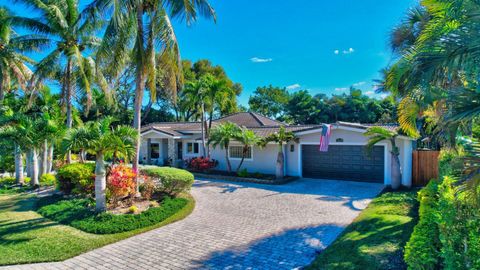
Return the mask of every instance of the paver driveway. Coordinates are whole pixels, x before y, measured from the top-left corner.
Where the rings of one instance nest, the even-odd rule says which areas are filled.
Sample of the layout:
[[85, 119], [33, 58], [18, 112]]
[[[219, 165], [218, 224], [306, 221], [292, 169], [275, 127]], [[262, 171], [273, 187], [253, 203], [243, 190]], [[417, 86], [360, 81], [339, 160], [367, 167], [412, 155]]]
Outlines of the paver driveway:
[[17, 269], [207, 269], [293, 269], [307, 265], [315, 258], [315, 253], [330, 244], [336, 237], [381, 190], [383, 186], [378, 184], [324, 180], [302, 179], [291, 183], [279, 186], [200, 180], [195, 181], [192, 193], [198, 203], [193, 213], [182, 221], [106, 246], [59, 263], [49, 263], [9, 267]]

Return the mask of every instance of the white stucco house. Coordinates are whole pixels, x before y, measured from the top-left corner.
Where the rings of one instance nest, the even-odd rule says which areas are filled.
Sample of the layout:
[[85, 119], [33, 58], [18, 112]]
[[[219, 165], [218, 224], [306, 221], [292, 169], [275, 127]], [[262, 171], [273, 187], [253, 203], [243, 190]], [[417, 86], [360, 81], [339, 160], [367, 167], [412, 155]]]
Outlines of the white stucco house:
[[[257, 135], [263, 137], [278, 131], [282, 124], [289, 131], [293, 132], [297, 139], [284, 146], [285, 162], [285, 171], [286, 175], [320, 179], [332, 179], [383, 183], [389, 186], [391, 175], [391, 145], [388, 141], [380, 142], [375, 147], [372, 154], [367, 155], [364, 147], [369, 139], [363, 135], [370, 125], [342, 122], [333, 123], [328, 152], [319, 152], [319, 147], [322, 125], [287, 125], [252, 112], [243, 112], [230, 115], [213, 121], [213, 126], [223, 122], [229, 121], [253, 130]], [[182, 166], [184, 160], [189, 158], [203, 156], [201, 144], [201, 127], [200, 122], [164, 122], [147, 125], [142, 128], [141, 141], [140, 161], [145, 164], [155, 164], [162, 165], [170, 159], [177, 166]], [[251, 172], [257, 172], [274, 175], [278, 145], [269, 144], [263, 148], [255, 146], [251, 147], [242, 167]], [[399, 136], [396, 143], [400, 150], [400, 161], [402, 169], [402, 184], [410, 187], [411, 181], [413, 139], [403, 136]], [[241, 145], [232, 141], [228, 153], [232, 164], [232, 168], [236, 168], [241, 158]], [[218, 147], [211, 150], [211, 158], [218, 160], [218, 170], [226, 170], [225, 150]], [[386, 128], [397, 128], [391, 125], [385, 125]]]

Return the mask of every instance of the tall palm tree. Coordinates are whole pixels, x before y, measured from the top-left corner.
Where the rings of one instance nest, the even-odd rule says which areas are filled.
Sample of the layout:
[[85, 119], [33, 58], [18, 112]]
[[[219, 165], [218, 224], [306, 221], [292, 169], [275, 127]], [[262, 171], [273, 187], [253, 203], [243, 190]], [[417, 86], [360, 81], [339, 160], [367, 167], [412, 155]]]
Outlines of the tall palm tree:
[[35, 34], [19, 35], [13, 30], [13, 26], [20, 26], [28, 23], [28, 19], [24, 19], [13, 16], [7, 9], [2, 7], [0, 10], [0, 108], [2, 106], [6, 91], [10, 90], [12, 80], [15, 80], [18, 85], [25, 90], [26, 90], [28, 82], [32, 73], [27, 64], [31, 64], [35, 62], [23, 54], [25, 53], [39, 50], [48, 44], [48, 40], [41, 36]]
[[[99, 48], [98, 57], [105, 62], [114, 75], [118, 74], [125, 63], [125, 56], [129, 55], [136, 68], [134, 114], [133, 126], [140, 134], [141, 124], [141, 111], [145, 89], [148, 85], [152, 101], [156, 94], [156, 88], [157, 68], [155, 55], [160, 51], [167, 51], [176, 61], [170, 62], [180, 68], [181, 64], [179, 49], [171, 20], [177, 18], [189, 25], [196, 21], [199, 15], [209, 18], [215, 18], [215, 12], [206, 0], [167, 0], [163, 1], [155, 0], [140, 0], [136, 1], [124, 0], [117, 1], [109, 0], [94, 0], [87, 8], [91, 14], [98, 14], [108, 10], [114, 10], [105, 32], [103, 45]], [[139, 135], [136, 144], [136, 154], [132, 164], [136, 170], [139, 164], [140, 138]]]
[[[112, 127], [113, 118], [109, 117], [96, 121], [86, 123], [85, 127], [76, 128], [69, 130], [64, 140], [62, 147], [64, 151], [73, 150], [81, 147], [91, 153], [96, 155], [95, 180], [95, 189], [96, 211], [101, 212], [106, 211], [106, 183], [105, 156], [121, 151], [122, 154], [128, 157], [134, 156], [135, 150], [135, 142], [137, 135], [136, 130], [128, 126], [118, 126], [115, 128]], [[85, 135], [87, 138], [85, 141]]]
[[399, 149], [396, 143], [396, 139], [399, 135], [397, 131], [390, 130], [380, 127], [371, 127], [363, 134], [369, 138], [367, 145], [367, 151], [372, 152], [373, 148], [378, 142], [384, 141], [388, 141], [392, 144], [391, 157], [391, 183], [392, 189], [398, 189], [401, 184], [402, 174], [400, 165], [399, 154]]
[[279, 179], [283, 179], [284, 177], [284, 167], [285, 169], [284, 160], [283, 145], [295, 139], [295, 135], [291, 132], [287, 132], [284, 126], [281, 126], [278, 132], [273, 133], [266, 137], [262, 139], [262, 145], [265, 146], [270, 142], [273, 142], [278, 144], [278, 151], [276, 165], [276, 178]]
[[239, 173], [242, 165], [250, 147], [257, 145], [261, 142], [261, 140], [253, 131], [248, 129], [244, 127], [240, 129], [240, 132], [235, 136], [235, 140], [239, 142], [243, 145], [242, 153], [242, 157], [240, 162], [237, 168], [237, 173]]
[[225, 150], [225, 155], [227, 166], [227, 171], [231, 173], [231, 165], [230, 160], [228, 154], [230, 142], [238, 138], [241, 131], [240, 127], [233, 123], [229, 122], [226, 122], [216, 126], [211, 130], [208, 143], [211, 144], [215, 148], [220, 145], [220, 148]]
[[[53, 78], [59, 80], [62, 86], [62, 98], [66, 108], [66, 128], [72, 128], [73, 122], [73, 98], [76, 94], [76, 91], [83, 90], [86, 94], [88, 98], [87, 107], [89, 107], [91, 102], [91, 84], [95, 82], [107, 92], [107, 87], [101, 75], [100, 70], [96, 69], [94, 59], [87, 55], [100, 44], [101, 40], [95, 35], [101, 25], [101, 21], [87, 18], [87, 10], [79, 11], [79, 0], [64, 0], [60, 1], [52, 0], [19, 0], [40, 14], [39, 19], [32, 19], [22, 18], [29, 21], [22, 25], [47, 36], [54, 47], [52, 51], [37, 64], [35, 72], [33, 76], [32, 85], [47, 78]], [[67, 153], [67, 162], [71, 161], [70, 153]]]

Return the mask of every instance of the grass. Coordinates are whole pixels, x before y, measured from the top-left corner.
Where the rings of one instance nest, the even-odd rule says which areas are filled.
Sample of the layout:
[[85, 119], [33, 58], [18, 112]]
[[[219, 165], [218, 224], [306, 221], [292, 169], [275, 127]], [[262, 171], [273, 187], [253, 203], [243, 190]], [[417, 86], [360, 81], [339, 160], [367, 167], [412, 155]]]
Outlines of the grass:
[[23, 194], [15, 194], [13, 195], [0, 195], [0, 265], [5, 265], [40, 262], [59, 261], [67, 259], [96, 248], [121, 240], [146, 231], [163, 226], [182, 219], [189, 215], [193, 211], [195, 204], [194, 200], [190, 195], [184, 197], [188, 199], [188, 204], [178, 212], [172, 216], [161, 222], [151, 226], [131, 231], [116, 234], [98, 235], [84, 232], [69, 226], [62, 225], [43, 217], [34, 211], [38, 200], [36, 197]]
[[416, 191], [401, 191], [399, 192], [387, 192], [372, 201], [368, 207], [345, 230], [334, 243], [333, 243], [325, 250], [319, 254], [315, 260], [307, 269], [406, 269], [403, 259], [403, 249], [412, 232], [417, 220], [417, 212]]

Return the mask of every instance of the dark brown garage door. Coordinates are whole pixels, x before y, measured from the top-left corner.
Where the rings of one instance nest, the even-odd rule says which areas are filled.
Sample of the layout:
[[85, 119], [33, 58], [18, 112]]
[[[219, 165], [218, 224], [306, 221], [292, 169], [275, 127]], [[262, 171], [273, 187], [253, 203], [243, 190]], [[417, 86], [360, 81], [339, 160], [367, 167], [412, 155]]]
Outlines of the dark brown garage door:
[[319, 152], [319, 145], [302, 145], [302, 167], [303, 177], [310, 178], [348, 180], [368, 182], [375, 182], [384, 183], [384, 146], [375, 146], [371, 155], [367, 155], [364, 146], [334, 145], [329, 145], [329, 152]]

